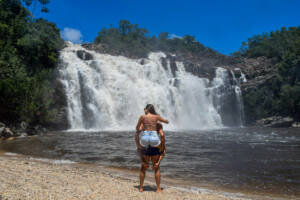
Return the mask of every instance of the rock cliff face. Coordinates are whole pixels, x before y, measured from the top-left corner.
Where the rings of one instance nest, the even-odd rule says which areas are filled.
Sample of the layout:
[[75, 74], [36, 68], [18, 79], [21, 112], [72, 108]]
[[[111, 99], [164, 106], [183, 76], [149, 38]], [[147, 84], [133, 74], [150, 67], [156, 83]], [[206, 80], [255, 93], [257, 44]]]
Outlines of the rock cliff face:
[[[270, 114], [265, 114], [263, 107], [259, 107], [265, 102], [253, 102], [249, 101], [246, 97], [254, 94], [256, 95], [260, 94], [261, 95], [267, 96], [268, 91], [269, 89], [271, 93], [271, 88], [277, 75], [277, 68], [275, 62], [265, 57], [260, 57], [256, 58], [245, 58], [240, 60], [229, 67], [235, 69], [241, 69], [239, 70], [234, 70], [237, 78], [241, 76], [240, 72], [242, 72], [247, 80], [246, 82], [241, 82], [241, 88], [244, 99], [244, 103], [245, 121], [246, 125], [254, 125], [266, 127], [299, 127], [299, 122], [295, 121], [292, 117], [288, 116], [279, 116], [274, 114], [274, 116]], [[253, 105], [258, 108], [261, 108], [260, 113], [264, 118], [257, 118], [257, 114], [254, 113]], [[260, 93], [264, 90], [263, 94]]]
[[[234, 69], [236, 77], [241, 77], [241, 72], [243, 73], [247, 81], [241, 82], [241, 88], [243, 96], [244, 105], [245, 119], [245, 125], [263, 125], [260, 123], [256, 123], [256, 120], [259, 120], [254, 113], [252, 102], [250, 102], [246, 97], [258, 91], [264, 87], [269, 87], [272, 83], [272, 79], [276, 74], [277, 69], [274, 63], [270, 60], [264, 57], [254, 58], [248, 59], [245, 58], [234, 64], [229, 66], [229, 67]], [[255, 102], [261, 104], [264, 102]], [[235, 70], [239, 68], [241, 70]], [[260, 112], [264, 112], [262, 109]]]
[[[167, 55], [167, 59], [171, 61], [171, 68], [176, 61], [183, 62], [184, 65], [187, 71], [192, 73], [200, 77], [205, 77], [211, 79], [215, 76], [215, 67], [225, 67], [239, 62], [238, 60], [233, 58], [233, 57], [220, 54], [217, 52], [208, 50], [201, 53], [187, 53], [177, 52], [171, 53], [163, 52]], [[99, 53], [108, 54], [119, 56], [119, 55], [135, 59], [144, 59], [135, 55], [131, 55], [127, 52], [122, 51], [106, 52], [108, 47], [104, 44], [97, 44], [86, 43], [81, 45], [88, 50], [95, 51]], [[77, 55], [83, 59], [90, 58], [90, 55], [86, 55], [88, 52], [77, 52]]]
[[68, 120], [67, 115], [67, 102], [63, 84], [60, 80], [60, 76], [58, 71], [59, 67], [57, 68], [55, 72], [55, 78], [52, 83], [55, 90], [55, 94], [53, 97], [53, 101], [54, 103], [50, 109], [51, 117], [50, 115], [49, 119], [45, 125], [47, 128], [57, 130], [65, 130], [69, 128]]
[[[239, 68], [245, 75], [246, 80], [247, 78], [247, 82], [244, 82], [241, 84], [243, 93], [244, 92], [246, 92], [252, 88], [257, 87], [259, 87], [265, 84], [268, 84], [268, 80], [269, 80], [275, 75], [277, 70], [275, 66], [272, 62], [272, 61], [264, 57], [258, 57], [260, 58], [252, 59], [254, 58], [246, 59], [246, 58], [241, 60], [237, 63], [234, 64], [229, 67], [234, 68]], [[241, 74], [237, 74], [238, 78]]]

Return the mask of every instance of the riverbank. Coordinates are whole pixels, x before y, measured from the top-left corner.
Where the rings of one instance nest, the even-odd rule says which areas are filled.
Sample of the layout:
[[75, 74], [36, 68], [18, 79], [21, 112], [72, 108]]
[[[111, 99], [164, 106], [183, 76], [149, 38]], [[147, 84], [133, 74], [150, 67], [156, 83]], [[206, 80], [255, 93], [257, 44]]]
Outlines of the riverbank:
[[68, 162], [46, 162], [42, 160], [34, 160], [30, 157], [18, 155], [2, 153], [0, 161], [0, 199], [51, 199], [57, 199], [61, 200], [66, 199], [194, 199], [211, 200], [240, 199], [242, 198], [232, 197], [226, 194], [210, 192], [195, 192], [166, 185], [162, 185], [164, 191], [158, 195], [155, 191], [155, 185], [152, 181], [146, 180], [145, 185], [145, 192], [138, 192], [138, 179], [127, 178], [116, 173], [116, 170], [104, 170], [101, 166]]

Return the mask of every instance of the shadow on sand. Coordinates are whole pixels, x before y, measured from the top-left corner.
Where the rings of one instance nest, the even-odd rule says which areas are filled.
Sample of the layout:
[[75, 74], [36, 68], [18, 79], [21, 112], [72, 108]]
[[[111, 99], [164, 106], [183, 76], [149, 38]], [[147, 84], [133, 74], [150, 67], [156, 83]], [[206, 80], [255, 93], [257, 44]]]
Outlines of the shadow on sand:
[[[143, 187], [143, 191], [149, 191], [156, 192], [156, 186], [144, 185]], [[133, 186], [138, 189], [137, 190], [139, 189], [139, 185]], [[162, 192], [163, 190], [165, 189], [161, 187]]]

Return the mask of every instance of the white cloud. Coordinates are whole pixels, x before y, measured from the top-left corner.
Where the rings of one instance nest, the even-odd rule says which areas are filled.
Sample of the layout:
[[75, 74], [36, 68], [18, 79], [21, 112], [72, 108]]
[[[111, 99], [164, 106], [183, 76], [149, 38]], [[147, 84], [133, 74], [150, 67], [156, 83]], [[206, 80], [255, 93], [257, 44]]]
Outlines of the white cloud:
[[64, 28], [64, 29], [61, 34], [62, 38], [65, 40], [72, 41], [70, 42], [76, 43], [80, 43], [82, 42], [81, 37], [82, 39], [82, 35], [80, 31], [80, 30], [69, 28]]
[[171, 39], [177, 38], [182, 39], [184, 37], [173, 34], [170, 34], [169, 37]]

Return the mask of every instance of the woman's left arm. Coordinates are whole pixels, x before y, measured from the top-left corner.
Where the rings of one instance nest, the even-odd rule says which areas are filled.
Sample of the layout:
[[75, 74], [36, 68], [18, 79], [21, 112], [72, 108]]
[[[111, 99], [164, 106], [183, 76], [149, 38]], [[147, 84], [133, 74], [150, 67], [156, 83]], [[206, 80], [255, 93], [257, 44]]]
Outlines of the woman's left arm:
[[137, 124], [136, 127], [136, 131], [139, 132], [140, 132], [140, 128], [143, 122], [144, 116], [143, 118], [143, 114], [139, 119]]
[[141, 149], [143, 147], [140, 145], [139, 138], [139, 134], [142, 129], [143, 129], [143, 125], [141, 125], [138, 132], [137, 130], [135, 136], [136, 145], [138, 149]]
[[157, 120], [164, 123], [168, 124], [169, 122], [169, 121], [163, 118], [159, 115], [158, 114]]

